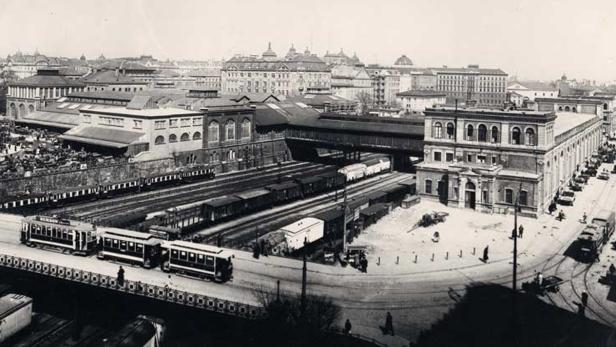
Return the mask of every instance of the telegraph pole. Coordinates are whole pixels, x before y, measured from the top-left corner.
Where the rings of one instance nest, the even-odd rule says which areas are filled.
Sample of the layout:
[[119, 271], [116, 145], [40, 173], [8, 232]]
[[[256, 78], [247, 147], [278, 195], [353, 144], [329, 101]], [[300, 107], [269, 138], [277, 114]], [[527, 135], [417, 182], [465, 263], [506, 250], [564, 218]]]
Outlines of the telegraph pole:
[[519, 196], [521, 192], [522, 184], [521, 182], [515, 201], [514, 208], [514, 229], [512, 234], [513, 240], [513, 263], [512, 296], [512, 326], [514, 341], [514, 343], [517, 347], [518, 343], [518, 338], [516, 334], [518, 329], [517, 310], [517, 247], [518, 229], [517, 220], [519, 205]]
[[304, 243], [303, 256], [302, 278], [301, 297], [301, 314], [302, 318], [304, 317], [306, 306], [306, 291], [307, 273], [307, 269], [306, 248], [307, 241], [305, 237]]
[[342, 226], [343, 234], [343, 245], [342, 249], [343, 253], [343, 256], [346, 256], [347, 250], [347, 230], [346, 226], [347, 222], [347, 207], [348, 209], [347, 200], [347, 191], [346, 178], [345, 180], [344, 188], [343, 195], [344, 193], [343, 208], [344, 209], [343, 216], [343, 228]]

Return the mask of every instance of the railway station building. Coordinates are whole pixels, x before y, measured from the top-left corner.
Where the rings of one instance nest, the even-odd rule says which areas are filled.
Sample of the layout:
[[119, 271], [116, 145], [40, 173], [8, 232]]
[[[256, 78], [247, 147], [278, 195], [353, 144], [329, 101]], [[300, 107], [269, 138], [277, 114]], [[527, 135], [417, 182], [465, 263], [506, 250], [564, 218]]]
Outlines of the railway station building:
[[444, 204], [491, 213], [511, 213], [518, 193], [522, 213], [532, 216], [543, 214], [559, 189], [563, 188], [602, 142], [602, 118], [593, 113], [583, 113], [544, 111], [506, 111], [475, 109], [430, 108], [425, 111], [424, 162], [417, 165], [417, 181], [418, 193], [427, 198], [439, 199]]

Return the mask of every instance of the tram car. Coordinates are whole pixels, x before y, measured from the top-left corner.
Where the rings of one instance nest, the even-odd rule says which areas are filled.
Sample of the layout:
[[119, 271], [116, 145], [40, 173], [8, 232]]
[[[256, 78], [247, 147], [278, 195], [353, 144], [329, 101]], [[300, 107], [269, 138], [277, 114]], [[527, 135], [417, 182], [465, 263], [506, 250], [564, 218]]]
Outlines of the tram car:
[[87, 255], [95, 251], [96, 247], [96, 227], [92, 224], [55, 217], [41, 216], [31, 216], [23, 218], [20, 236], [20, 242], [32, 247], [42, 247], [46, 246], [60, 249], [76, 255]]
[[145, 268], [151, 268], [157, 266], [161, 255], [161, 244], [163, 241], [152, 234], [121, 229], [113, 228], [100, 228], [98, 238], [98, 249], [97, 258], [103, 260], [108, 258], [139, 265]]
[[217, 282], [226, 282], [232, 278], [233, 268], [232, 260], [233, 254], [228, 250], [208, 245], [176, 240], [178, 241], [168, 241], [162, 243], [163, 254], [161, 264], [161, 269], [166, 272], [177, 272], [201, 278], [207, 278]]

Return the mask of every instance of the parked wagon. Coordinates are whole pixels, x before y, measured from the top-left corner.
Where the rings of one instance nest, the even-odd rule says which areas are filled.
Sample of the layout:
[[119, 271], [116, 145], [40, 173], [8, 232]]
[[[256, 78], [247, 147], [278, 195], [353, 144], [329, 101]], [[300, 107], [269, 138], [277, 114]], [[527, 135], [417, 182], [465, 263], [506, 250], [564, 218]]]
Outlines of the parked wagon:
[[242, 212], [243, 200], [235, 196], [223, 196], [210, 199], [203, 202], [203, 209], [205, 217], [208, 222], [217, 222], [239, 214]]
[[273, 197], [272, 192], [266, 189], [259, 188], [245, 191], [234, 195], [236, 197], [242, 200], [242, 212], [245, 213], [256, 211], [266, 208], [272, 205], [273, 201]]
[[346, 179], [345, 175], [338, 172], [332, 171], [333, 172], [324, 173], [316, 176], [324, 179], [324, 184], [326, 188], [326, 190], [331, 190], [338, 189], [343, 187], [346, 181]]
[[272, 194], [274, 203], [281, 203], [297, 199], [301, 197], [301, 191], [300, 186], [296, 183], [292, 181], [288, 181], [277, 184], [270, 185], [266, 187]]
[[315, 176], [307, 177], [297, 179], [296, 182], [300, 185], [303, 196], [308, 196], [318, 194], [324, 192], [326, 189], [326, 182], [323, 177]]

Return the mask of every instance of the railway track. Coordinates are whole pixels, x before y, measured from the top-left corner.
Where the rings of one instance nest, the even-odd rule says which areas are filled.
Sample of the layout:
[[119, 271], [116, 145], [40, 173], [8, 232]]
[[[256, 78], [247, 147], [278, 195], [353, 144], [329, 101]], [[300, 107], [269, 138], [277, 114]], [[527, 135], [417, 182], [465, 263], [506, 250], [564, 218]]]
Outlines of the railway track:
[[146, 199], [118, 205], [95, 211], [83, 213], [79, 218], [91, 220], [98, 223], [106, 224], [110, 221], [114, 220], [121, 220], [129, 215], [136, 215], [145, 214], [167, 208], [181, 205], [236, 192], [278, 182], [278, 177], [281, 176], [301, 173], [307, 175], [316, 175], [335, 170], [331, 167], [314, 167], [308, 168], [303, 167], [299, 168], [294, 168], [280, 171], [276, 170], [265, 174], [261, 173], [248, 178], [242, 179], [240, 183], [235, 179], [226, 181], [192, 190], [189, 192], [182, 192], [171, 195]]
[[[188, 184], [180, 186], [169, 187], [150, 191], [129, 194], [108, 199], [100, 200], [84, 203], [83, 202], [76, 205], [72, 204], [61, 208], [48, 210], [47, 213], [52, 214], [57, 214], [68, 213], [73, 216], [79, 216], [79, 214], [94, 209], [103, 209], [107, 207], [114, 206], [119, 202], [141, 201], [145, 198], [167, 196], [171, 193], [183, 193], [188, 192], [207, 186], [211, 186], [222, 181], [227, 181], [241, 176], [260, 174], [270, 172], [274, 170], [280, 170], [280, 168], [272, 165], [267, 167], [263, 170], [258, 170], [254, 169], [248, 170], [231, 172], [217, 177], [213, 179]], [[283, 170], [300, 167], [307, 167], [314, 164], [300, 162], [292, 162], [282, 166]]]
[[[225, 223], [193, 234], [205, 236], [204, 242], [212, 243], [216, 242], [219, 238], [223, 238], [223, 245], [228, 246], [240, 246], [247, 240], [252, 240], [255, 228], [258, 227], [264, 233], [290, 222], [299, 215], [306, 214], [317, 214], [329, 210], [333, 207], [340, 204], [342, 200], [334, 201], [333, 198], [336, 192], [331, 192], [270, 210], [243, 217], [236, 221]], [[347, 194], [349, 198], [355, 197], [366, 193], [372, 190], [387, 187], [395, 184], [408, 178], [407, 175], [400, 173], [392, 173], [387, 177], [379, 176], [363, 181], [357, 183], [347, 188]]]

